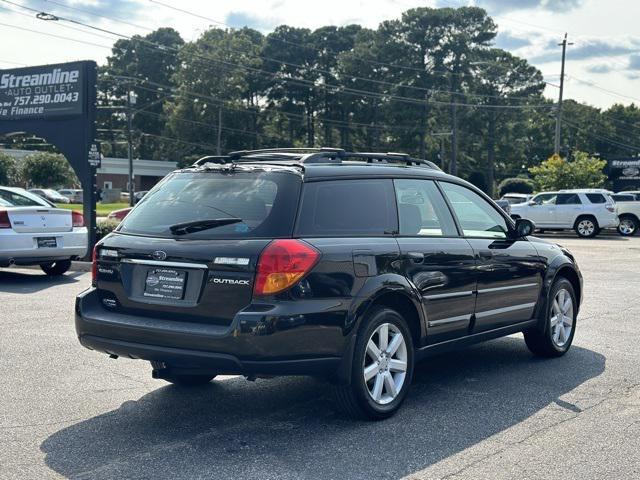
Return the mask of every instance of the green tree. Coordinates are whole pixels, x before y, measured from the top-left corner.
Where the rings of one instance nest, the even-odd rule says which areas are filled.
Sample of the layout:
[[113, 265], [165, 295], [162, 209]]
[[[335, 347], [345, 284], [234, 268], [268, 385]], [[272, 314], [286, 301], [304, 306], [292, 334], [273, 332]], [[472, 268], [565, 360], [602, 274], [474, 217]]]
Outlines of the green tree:
[[13, 184], [16, 180], [17, 169], [15, 160], [10, 156], [4, 153], [0, 153], [0, 185], [9, 185]]
[[532, 167], [529, 170], [533, 177], [535, 183], [539, 190], [553, 190], [575, 188], [598, 188], [602, 187], [607, 178], [603, 171], [607, 161], [590, 156], [588, 153], [579, 151], [574, 153], [574, 157], [573, 161], [568, 161], [557, 155], [551, 157], [538, 166]]
[[78, 179], [66, 159], [63, 155], [45, 152], [40, 152], [26, 156], [21, 163], [19, 172], [22, 180], [25, 184], [31, 187], [36, 187], [47, 188], [51, 187], [55, 188], [79, 184]]
[[188, 155], [215, 153], [217, 145], [217, 126], [222, 119], [221, 152], [259, 147], [261, 125], [258, 114], [263, 78], [257, 75], [263, 65], [259, 56], [263, 35], [252, 29], [227, 30], [211, 28], [195, 41], [185, 44], [180, 53], [180, 68], [174, 77], [178, 87], [173, 100], [164, 106], [169, 116], [167, 127], [169, 134], [192, 144], [176, 142], [172, 156], [178, 160]]
[[500, 152], [500, 168], [504, 171], [515, 163], [522, 163], [522, 151], [517, 148], [519, 144], [508, 139], [509, 129], [507, 123], [512, 123], [522, 117], [524, 111], [499, 107], [510, 105], [519, 105], [523, 106], [534, 101], [538, 103], [541, 99], [545, 84], [541, 72], [526, 61], [500, 49], [493, 48], [488, 50], [481, 50], [477, 55], [477, 60], [471, 63], [474, 70], [472, 85], [473, 91], [484, 96], [478, 101], [487, 108], [478, 112], [481, 119], [481, 129], [486, 140], [486, 167], [483, 169], [486, 173], [489, 195], [493, 194], [495, 181], [496, 149]]
[[[184, 42], [177, 31], [169, 27], [156, 30], [144, 36], [135, 35], [130, 39], [121, 39], [115, 42], [112, 51], [112, 55], [107, 58], [107, 64], [101, 68], [101, 87], [99, 93], [99, 104], [106, 106], [125, 106], [127, 93], [130, 89], [137, 94], [137, 103], [134, 108], [138, 110], [133, 119], [133, 128], [138, 133], [134, 135], [134, 154], [142, 158], [163, 159], [163, 153], [166, 141], [156, 137], [163, 134], [167, 120], [163, 110], [164, 103], [171, 96], [171, 90], [157, 85], [173, 86], [172, 79], [179, 67], [178, 52]], [[122, 110], [104, 109], [99, 111], [99, 128], [104, 130], [103, 138], [110, 148], [106, 149], [110, 155], [126, 155], [126, 149], [124, 131], [127, 125]]]

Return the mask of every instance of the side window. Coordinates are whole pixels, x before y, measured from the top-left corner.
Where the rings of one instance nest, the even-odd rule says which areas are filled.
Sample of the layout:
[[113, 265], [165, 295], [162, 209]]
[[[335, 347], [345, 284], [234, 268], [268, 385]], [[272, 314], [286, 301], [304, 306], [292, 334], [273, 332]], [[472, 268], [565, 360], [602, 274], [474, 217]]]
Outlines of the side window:
[[595, 193], [587, 193], [586, 195], [589, 201], [593, 204], [602, 204], [606, 203], [606, 199], [603, 194]]
[[556, 194], [539, 194], [532, 199], [536, 204], [541, 205], [555, 205], [557, 196]]
[[404, 180], [394, 180], [398, 210], [400, 235], [421, 236], [457, 236], [457, 230], [450, 212], [443, 198], [434, 182], [430, 180], [421, 180], [408, 179]]
[[468, 188], [447, 182], [441, 182], [441, 185], [452, 207], [461, 226], [465, 236], [491, 238], [506, 238], [508, 230], [507, 223], [505, 219], [492, 205], [479, 195]]
[[575, 194], [576, 193], [573, 193], [569, 194], [559, 194], [557, 195], [556, 204], [559, 205], [569, 205], [580, 204], [582, 203], [580, 199], [579, 195]]
[[397, 229], [397, 220], [395, 198], [392, 180], [388, 179], [364, 179], [360, 180], [347, 180], [325, 181], [305, 183], [303, 187], [302, 204], [300, 210], [297, 231], [298, 235], [308, 236], [355, 235], [361, 236], [366, 235], [377, 236], [390, 233]]

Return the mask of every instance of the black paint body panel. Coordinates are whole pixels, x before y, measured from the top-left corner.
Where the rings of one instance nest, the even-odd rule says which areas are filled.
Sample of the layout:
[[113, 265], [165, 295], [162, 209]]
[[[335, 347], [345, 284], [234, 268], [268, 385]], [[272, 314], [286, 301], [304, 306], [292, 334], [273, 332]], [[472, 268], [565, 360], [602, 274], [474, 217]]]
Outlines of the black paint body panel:
[[[252, 294], [258, 257], [272, 239], [226, 240], [196, 240], [145, 237], [115, 232], [104, 239], [98, 247], [117, 252], [117, 258], [102, 257], [98, 262], [97, 285], [77, 296], [75, 325], [81, 343], [89, 348], [114, 355], [168, 362], [175, 368], [205, 370], [213, 373], [326, 375], [348, 382], [355, 335], [369, 308], [377, 302], [400, 299], [415, 310], [415, 344], [421, 356], [529, 328], [545, 328], [546, 296], [556, 275], [561, 274], [574, 281], [579, 301], [582, 294], [582, 279], [574, 258], [565, 249], [536, 238], [483, 239], [477, 238], [400, 236], [394, 233], [378, 237], [301, 238], [320, 252], [320, 259], [311, 272], [289, 290], [274, 296], [257, 297]], [[379, 166], [306, 166], [303, 182], [327, 179], [377, 177], [446, 179], [485, 194], [463, 181], [433, 170], [415, 167]], [[157, 250], [167, 254], [163, 260], [188, 272], [184, 297], [176, 301], [140, 297], [140, 292]], [[218, 258], [247, 259], [245, 264], [216, 264]]]

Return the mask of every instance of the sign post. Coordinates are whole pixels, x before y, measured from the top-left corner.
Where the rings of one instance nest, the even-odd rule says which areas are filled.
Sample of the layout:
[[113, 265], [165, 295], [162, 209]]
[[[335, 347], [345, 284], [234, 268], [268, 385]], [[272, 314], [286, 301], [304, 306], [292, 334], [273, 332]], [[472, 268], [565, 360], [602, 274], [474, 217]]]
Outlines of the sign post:
[[0, 134], [24, 131], [42, 137], [55, 146], [68, 160], [80, 181], [83, 189], [83, 212], [89, 233], [89, 256], [96, 240], [96, 170], [100, 165], [100, 155], [96, 136], [97, 64], [92, 61], [81, 61], [61, 64], [38, 66], [5, 70], [0, 70]]

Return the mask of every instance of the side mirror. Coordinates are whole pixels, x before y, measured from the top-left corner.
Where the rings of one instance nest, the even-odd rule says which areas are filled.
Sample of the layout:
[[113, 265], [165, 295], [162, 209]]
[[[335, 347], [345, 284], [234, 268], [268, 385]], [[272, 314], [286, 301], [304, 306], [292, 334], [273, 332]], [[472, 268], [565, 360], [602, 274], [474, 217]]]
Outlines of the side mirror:
[[515, 222], [515, 232], [517, 237], [520, 238], [532, 235], [535, 229], [535, 224], [531, 220], [523, 218], [518, 218]]
[[531, 200], [526, 203], [530, 206], [534, 206], [538, 205], [538, 203], [532, 200]]

